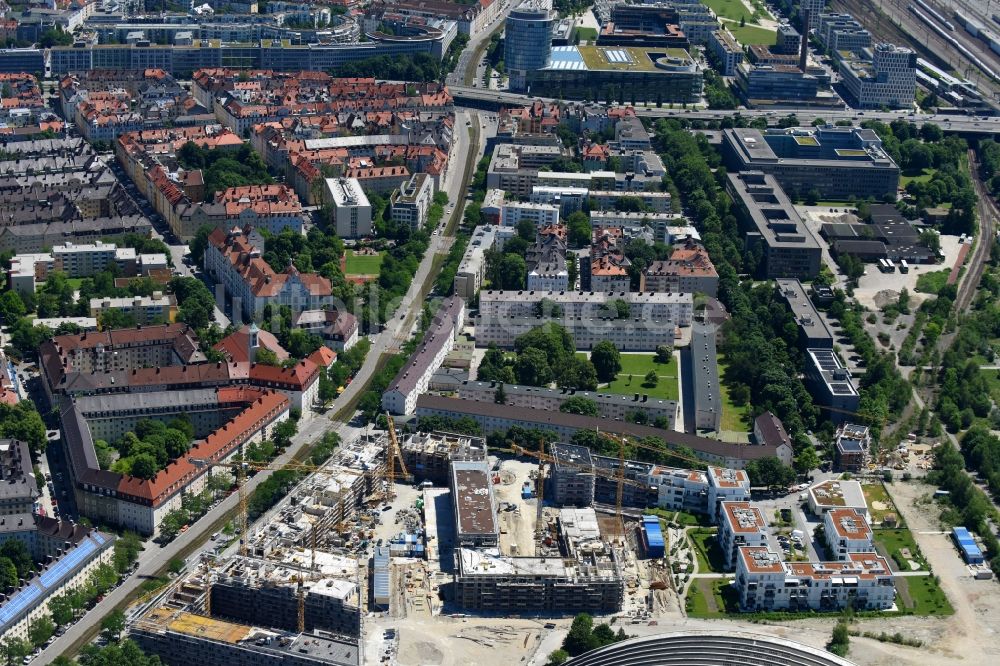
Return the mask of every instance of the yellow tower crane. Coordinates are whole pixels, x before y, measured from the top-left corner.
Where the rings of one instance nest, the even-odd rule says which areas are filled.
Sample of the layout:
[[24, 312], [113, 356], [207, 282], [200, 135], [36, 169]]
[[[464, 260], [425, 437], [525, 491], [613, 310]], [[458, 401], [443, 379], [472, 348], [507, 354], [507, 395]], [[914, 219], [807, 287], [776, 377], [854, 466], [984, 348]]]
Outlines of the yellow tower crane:
[[394, 484], [396, 476], [395, 469], [395, 464], [398, 460], [402, 478], [407, 481], [412, 481], [413, 477], [409, 472], [403, 459], [397, 437], [395, 424], [390, 414], [386, 412], [387, 427], [389, 438], [389, 445], [386, 452], [387, 456], [385, 469], [386, 491], [386, 498], [395, 498]]

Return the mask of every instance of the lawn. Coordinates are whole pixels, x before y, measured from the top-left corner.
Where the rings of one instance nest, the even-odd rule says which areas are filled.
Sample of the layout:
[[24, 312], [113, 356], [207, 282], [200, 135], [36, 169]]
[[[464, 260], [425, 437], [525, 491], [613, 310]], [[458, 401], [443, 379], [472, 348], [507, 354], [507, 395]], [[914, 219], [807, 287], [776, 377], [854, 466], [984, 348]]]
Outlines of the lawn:
[[[901, 601], [900, 605], [907, 610], [911, 611], [916, 615], [933, 615], [944, 616], [951, 615], [955, 612], [946, 596], [932, 575], [916, 577], [896, 577], [897, 591]], [[909, 603], [904, 602], [903, 598], [909, 598]]]
[[345, 273], [355, 275], [378, 275], [383, 256], [383, 252], [376, 255], [356, 255], [354, 251], [349, 250], [346, 252], [345, 267]]
[[748, 10], [741, 0], [701, 0], [703, 4], [710, 8], [720, 17], [732, 19], [738, 23], [741, 18], [745, 18], [748, 22], [753, 20], [753, 11]]
[[914, 570], [904, 562], [901, 554], [897, 556], [903, 548], [909, 550], [910, 560], [920, 565], [920, 570], [927, 570], [927, 565], [917, 546], [909, 529], [901, 528], [897, 529], [877, 529], [873, 531], [874, 541], [879, 551], [884, 553], [900, 570]]
[[690, 527], [709, 527], [712, 523], [710, 517], [706, 514], [693, 514], [682, 511], [677, 511], [661, 509], [657, 507], [647, 507], [643, 512], [644, 515], [655, 515], [668, 522]]
[[748, 432], [749, 405], [737, 406], [730, 400], [729, 393], [729, 389], [725, 380], [726, 368], [720, 357], [719, 366], [719, 372], [723, 409], [721, 421], [721, 429], [725, 431], [742, 432]]
[[[679, 394], [677, 360], [672, 356], [669, 363], [655, 363], [653, 354], [621, 353], [621, 360], [622, 369], [615, 380], [609, 386], [600, 388], [600, 390], [618, 394], [631, 394], [638, 393], [645, 394], [653, 398], [658, 398], [670, 400], [678, 400]], [[651, 370], [655, 370], [659, 380], [656, 387], [644, 386], [644, 377]]]
[[747, 24], [742, 26], [735, 24], [728, 24], [729, 29], [740, 43], [746, 46], [751, 45], [763, 45], [770, 46], [775, 44], [777, 39], [777, 32], [755, 25]]
[[919, 274], [914, 291], [936, 295], [946, 285], [950, 272], [949, 268], [943, 270]]
[[[1000, 403], [1000, 371], [994, 370], [981, 370], [981, 373], [985, 376], [990, 388], [990, 392], [996, 402]], [[990, 364], [983, 357], [981, 365]]]
[[83, 281], [86, 278], [67, 278], [67, 282], [74, 290], [79, 291]]
[[901, 173], [900, 180], [900, 187], [904, 188], [911, 182], [926, 182], [930, 180], [936, 171], [936, 169], [930, 168], [926, 168], [919, 171], [913, 170], [908, 170]]
[[881, 525], [885, 516], [891, 514], [895, 516], [897, 523], [902, 520], [895, 506], [882, 483], [862, 484], [862, 488], [871, 516], [873, 525], [877, 526]]
[[688, 535], [694, 545], [698, 566], [698, 573], [720, 573], [725, 571], [724, 555], [717, 541], [717, 528], [698, 528], [688, 530]]
[[591, 42], [597, 41], [598, 33], [596, 29], [588, 27], [577, 27], [575, 31], [575, 37], [579, 38], [580, 42], [588, 41]]

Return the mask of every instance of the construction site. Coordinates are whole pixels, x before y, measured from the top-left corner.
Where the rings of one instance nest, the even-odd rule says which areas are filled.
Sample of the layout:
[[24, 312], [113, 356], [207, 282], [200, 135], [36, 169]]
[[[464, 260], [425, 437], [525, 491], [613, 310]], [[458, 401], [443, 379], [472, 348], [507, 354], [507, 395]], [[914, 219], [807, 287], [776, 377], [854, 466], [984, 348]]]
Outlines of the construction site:
[[[242, 534], [236, 554], [206, 560], [160, 595], [130, 629], [136, 640], [167, 663], [247, 663], [245, 651], [266, 653], [273, 664], [447, 663], [447, 652], [438, 660], [427, 655], [452, 641], [475, 644], [485, 652], [502, 647], [527, 653], [541, 645], [544, 626], [582, 612], [643, 622], [660, 610], [679, 607], [664, 556], [668, 551], [658, 519], [641, 515], [646, 506], [668, 503], [708, 511], [715, 501], [728, 498], [727, 483], [742, 492], [746, 474], [729, 470], [690, 472], [617, 458], [591, 457], [587, 450], [553, 444], [552, 451], [516, 449], [490, 454], [483, 438], [440, 433], [398, 435], [393, 427], [343, 443], [328, 463], [308, 474], [282, 501], [244, 530], [245, 513], [239, 518]], [[498, 661], [495, 653], [482, 661]], [[524, 627], [511, 624], [523, 617]]]

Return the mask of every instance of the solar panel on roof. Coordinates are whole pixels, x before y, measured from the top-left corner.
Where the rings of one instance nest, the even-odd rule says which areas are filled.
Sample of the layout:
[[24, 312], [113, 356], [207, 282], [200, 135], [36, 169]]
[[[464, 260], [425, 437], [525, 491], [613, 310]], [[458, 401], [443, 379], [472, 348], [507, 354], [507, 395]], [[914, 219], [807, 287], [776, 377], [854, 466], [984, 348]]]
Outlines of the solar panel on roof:
[[0, 611], [0, 626], [5, 626], [14, 618], [27, 608], [41, 595], [41, 591], [37, 586], [31, 585], [18, 592]]
[[40, 575], [40, 583], [46, 588], [52, 587], [84, 561], [96, 550], [97, 546], [93, 541], [88, 539], [83, 541], [75, 548], [64, 556], [53, 566]]

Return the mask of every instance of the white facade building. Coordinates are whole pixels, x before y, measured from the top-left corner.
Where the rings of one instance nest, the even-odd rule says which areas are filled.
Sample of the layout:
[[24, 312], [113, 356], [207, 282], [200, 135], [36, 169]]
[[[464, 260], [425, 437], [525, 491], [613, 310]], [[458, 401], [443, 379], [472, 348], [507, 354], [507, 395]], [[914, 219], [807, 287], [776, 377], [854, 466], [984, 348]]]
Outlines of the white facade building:
[[830, 557], [841, 561], [847, 560], [851, 553], [874, 552], [873, 533], [864, 515], [855, 509], [839, 508], [830, 510], [824, 514], [824, 529], [826, 541]]
[[444, 303], [425, 334], [419, 349], [411, 356], [382, 396], [382, 407], [395, 415], [408, 415], [415, 411], [417, 397], [428, 390], [431, 377], [441, 365], [446, 355], [453, 349], [455, 339], [464, 325], [465, 309], [464, 301], [459, 297], [453, 296]]
[[538, 229], [560, 224], [560, 212], [559, 207], [551, 204], [527, 202], [510, 202], [503, 205], [501, 221], [502, 225], [514, 227], [522, 220], [530, 220]]
[[895, 600], [894, 578], [885, 559], [874, 553], [853, 553], [843, 562], [783, 562], [777, 554], [764, 547], [740, 547], [738, 554], [735, 585], [739, 595], [741, 609], [745, 611], [792, 611], [805, 610], [832, 611], [851, 606], [859, 610], [883, 610], [891, 608]]
[[766, 547], [768, 535], [767, 523], [761, 511], [749, 502], [739, 502], [723, 501], [721, 505], [721, 511], [717, 539], [724, 556], [727, 570], [735, 569], [739, 549], [744, 546], [761, 547]]
[[392, 194], [390, 201], [390, 211], [391, 219], [398, 224], [405, 224], [414, 229], [420, 229], [427, 220], [428, 212], [433, 203], [434, 191], [434, 183], [427, 173], [416, 173], [411, 178]]
[[333, 221], [337, 235], [343, 238], [357, 238], [372, 235], [372, 212], [370, 203], [358, 180], [354, 178], [326, 178], [323, 197], [325, 201], [333, 206]]

